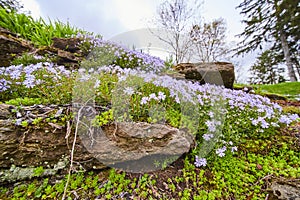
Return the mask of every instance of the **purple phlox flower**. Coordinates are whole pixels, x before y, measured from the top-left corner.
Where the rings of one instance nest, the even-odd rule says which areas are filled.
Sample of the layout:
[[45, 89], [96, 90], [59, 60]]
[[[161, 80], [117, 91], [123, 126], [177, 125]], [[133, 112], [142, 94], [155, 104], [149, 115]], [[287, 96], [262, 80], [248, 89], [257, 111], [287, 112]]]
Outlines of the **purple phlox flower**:
[[25, 87], [29, 88], [33, 88], [35, 85], [35, 76], [33, 75], [28, 74], [30, 75], [26, 75], [26, 79], [23, 81], [23, 85], [25, 85]]
[[17, 118], [21, 118], [22, 116], [23, 115], [19, 112], [17, 112], [16, 115]]
[[25, 75], [29, 75], [33, 73], [33, 72], [43, 68], [43, 63], [39, 63], [35, 64], [32, 64], [25, 67], [24, 68], [24, 72], [27, 74]]
[[215, 132], [217, 127], [215, 127], [221, 125], [221, 122], [219, 121], [213, 120], [209, 120], [204, 123], [207, 125], [209, 131], [211, 132]]
[[49, 65], [51, 66], [46, 66], [46, 70], [49, 72], [53, 74], [57, 74], [57, 72], [55, 68], [53, 68], [53, 65]]
[[269, 119], [271, 119], [274, 113], [274, 110], [271, 108], [267, 108], [266, 111], [266, 116], [265, 117]]
[[198, 103], [202, 106], [204, 105], [204, 103], [202, 99], [202, 97], [199, 93], [197, 96]]
[[210, 111], [209, 110], [208, 116], [212, 118], [214, 117], [214, 112]]
[[221, 157], [225, 156], [225, 152], [227, 148], [225, 147], [227, 146], [223, 146], [223, 147], [216, 150], [216, 154], [220, 157]]
[[289, 125], [292, 121], [287, 115], [283, 115], [279, 118], [279, 122], [284, 124]]
[[250, 118], [252, 125], [257, 126], [259, 122], [259, 120], [251, 118]]
[[16, 120], [15, 125], [17, 125], [17, 126], [21, 125], [22, 121], [22, 118], [20, 118]]
[[99, 78], [98, 80], [96, 80], [94, 87], [94, 88], [98, 88], [99, 87], [101, 82], [100, 82]]
[[214, 135], [212, 134], [205, 134], [202, 136], [204, 140], [208, 141], [214, 137]]
[[86, 69], [85, 68], [81, 68], [77, 70], [79, 71], [78, 72], [81, 74], [86, 72]]
[[7, 90], [11, 87], [8, 85], [12, 83], [11, 82], [6, 80], [2, 78], [1, 80], [0, 78], [0, 92], [2, 92]]
[[141, 105], [146, 104], [147, 104], [147, 103], [149, 99], [148, 97], [142, 97], [141, 101]]
[[40, 79], [36, 79], [35, 81], [35, 85], [39, 85], [43, 83], [44, 81]]
[[128, 77], [124, 75], [120, 75], [119, 77], [118, 75], [118, 82], [125, 81], [127, 78]]
[[0, 75], [3, 75], [5, 73], [6, 69], [5, 67], [0, 67]]
[[127, 87], [124, 89], [124, 93], [130, 95], [134, 94], [135, 93], [133, 88], [131, 87]]
[[13, 79], [19, 79], [21, 75], [21, 72], [23, 72], [19, 70], [15, 70], [10, 73], [10, 77]]
[[161, 101], [165, 100], [166, 96], [163, 92], [159, 91], [161, 92], [158, 92], [158, 99], [163, 100]]
[[271, 122], [271, 126], [276, 127], [280, 127], [277, 123], [273, 122]]
[[157, 98], [155, 93], [151, 93], [149, 96], [149, 100], [154, 99], [154, 100], [158, 100], [158, 96]]
[[79, 80], [80, 82], [84, 82], [89, 80], [90, 79], [90, 75], [88, 74], [81, 74]]
[[265, 129], [265, 128], [269, 128], [269, 123], [267, 122], [263, 119], [261, 121], [261, 127]]
[[65, 76], [69, 77], [70, 73], [71, 74], [70, 70], [65, 69], [65, 67], [63, 66], [59, 66], [57, 67], [61, 74], [65, 75]]
[[206, 166], [207, 164], [207, 160], [204, 158], [200, 158], [197, 156], [195, 156], [195, 160], [194, 165], [197, 167]]
[[38, 60], [40, 60], [44, 58], [43, 56], [39, 55], [34, 55], [33, 57]]
[[175, 102], [178, 103], [180, 103], [180, 100], [178, 96], [175, 97]]
[[272, 103], [272, 107], [275, 109], [277, 109], [280, 113], [282, 111], [282, 107], [278, 104], [276, 103]]
[[211, 132], [214, 132], [216, 130], [215, 123], [214, 125], [213, 121], [207, 121], [204, 123], [208, 126], [208, 130]]
[[231, 147], [231, 152], [233, 153], [239, 149], [235, 146], [233, 147]]
[[95, 71], [94, 68], [90, 68], [88, 71], [88, 73], [93, 73]]
[[297, 114], [291, 114], [290, 116], [289, 114], [289, 118], [293, 121], [297, 121], [295, 120], [299, 119], [299, 115]]

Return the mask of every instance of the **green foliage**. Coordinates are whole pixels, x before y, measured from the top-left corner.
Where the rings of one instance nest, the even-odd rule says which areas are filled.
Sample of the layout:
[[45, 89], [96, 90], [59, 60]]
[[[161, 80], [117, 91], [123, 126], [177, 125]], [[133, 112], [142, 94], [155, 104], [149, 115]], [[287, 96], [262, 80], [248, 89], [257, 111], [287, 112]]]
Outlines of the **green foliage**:
[[271, 84], [256, 84], [252, 85], [242, 84], [235, 84], [233, 88], [240, 89], [240, 90], [246, 87], [249, 88], [253, 88], [253, 91], [257, 94], [263, 95], [264, 96], [266, 94], [275, 94], [293, 100], [300, 97], [299, 95], [300, 93], [300, 82], [283, 82], [285, 83]]
[[[294, 145], [296, 138], [291, 136], [273, 135], [268, 140], [262, 139], [243, 139], [239, 146], [240, 151], [233, 155], [228, 153], [224, 158], [216, 157], [211, 157], [211, 161], [208, 167], [200, 169], [195, 167], [191, 160], [187, 156], [184, 160], [184, 166], [179, 173], [172, 174], [166, 173], [168, 177], [155, 175], [155, 173], [134, 175], [112, 169], [107, 172], [96, 174], [92, 172], [86, 173], [75, 173], [71, 175], [67, 195], [72, 198], [75, 198], [75, 194], [81, 198], [112, 198], [121, 195], [128, 195], [133, 198], [138, 197], [141, 199], [210, 199], [238, 199], [245, 200], [250, 198], [255, 199], [265, 199], [268, 193], [266, 189], [272, 177], [279, 177], [296, 178], [300, 176], [300, 153], [299, 148]], [[61, 181], [51, 182], [47, 179], [38, 181], [34, 180], [28, 184], [24, 184], [16, 185], [10, 194], [11, 188], [0, 188], [0, 197], [15, 199], [60, 199], [62, 196], [67, 176]], [[162, 184], [164, 188], [163, 192], [160, 187]], [[36, 170], [42, 172], [42, 167]], [[166, 172], [172, 168], [166, 168]]]
[[6, 101], [5, 100], [5, 104], [7, 104], [17, 106], [28, 106], [41, 104], [45, 103], [43, 104], [47, 103], [47, 100], [45, 99], [37, 98], [33, 98], [25, 97], [23, 98], [19, 98], [13, 99]]
[[85, 33], [82, 30], [72, 27], [69, 23], [65, 24], [59, 21], [54, 21], [54, 22], [49, 19], [47, 24], [44, 19], [41, 18], [37, 20], [34, 19], [30, 16], [23, 13], [18, 13], [14, 11], [8, 12], [4, 9], [0, 9], [0, 26], [11, 31], [11, 32], [19, 34], [23, 38], [31, 41], [35, 44], [39, 46], [50, 46], [52, 43], [52, 38], [56, 37], [63, 38], [70, 37], [79, 33]]
[[13, 65], [19, 65], [24, 64], [22, 65], [36, 64], [42, 62], [49, 62], [53, 61], [49, 58], [40, 56], [36, 56], [28, 53], [25, 53], [23, 54], [19, 57], [15, 58], [11, 63]]
[[292, 106], [286, 106], [284, 107], [283, 108], [283, 112], [288, 113], [294, 114], [298, 114], [300, 117], [300, 107]]
[[29, 88], [22, 84], [17, 84], [16, 82], [22, 83], [26, 78], [26, 74], [22, 73], [18, 79], [13, 79], [9, 78], [8, 80], [16, 84], [11, 85], [10, 91], [0, 93], [0, 99], [5, 102], [15, 105], [29, 105], [38, 104], [45, 103], [43, 104], [54, 103], [62, 104], [66, 103], [70, 103], [72, 98], [72, 91], [76, 74], [71, 74], [75, 77], [62, 76], [58, 78], [53, 78], [53, 74], [45, 69], [41, 69], [41, 70], [34, 72], [34, 74], [37, 80], [43, 80], [43, 84], [39, 84], [34, 87]]
[[265, 50], [257, 59], [257, 61], [252, 67], [251, 65], [250, 71], [252, 75], [250, 79], [250, 84], [274, 84], [284, 82], [285, 80], [283, 76], [284, 68], [280, 67], [275, 59], [275, 56], [273, 52], [269, 50]]
[[291, 81], [296, 81], [296, 72], [299, 76], [299, 72], [294, 70], [294, 65], [296, 65], [299, 71], [299, 57], [297, 58], [299, 46], [299, 26], [299, 15], [300, 7], [297, 1], [290, 0], [276, 1], [263, 1], [257, 0], [253, 1], [245, 0], [236, 7], [242, 10], [240, 13], [246, 17], [243, 21], [245, 25], [244, 31], [238, 36], [243, 38], [237, 49], [237, 54], [241, 54], [250, 52], [259, 48], [261, 51], [264, 44], [270, 43], [272, 44], [271, 51], [282, 55], [277, 57], [275, 62], [280, 63], [286, 62]]
[[44, 173], [44, 169], [41, 165], [40, 167], [35, 168], [34, 172], [34, 176], [40, 176]]
[[286, 96], [295, 97], [300, 94], [300, 82], [287, 82], [285, 83], [281, 83], [273, 85], [255, 85], [255, 89], [256, 88], [261, 91], [265, 92], [278, 94]]
[[99, 115], [95, 116], [95, 118], [92, 123], [93, 123], [94, 126], [101, 126], [106, 125], [111, 122], [112, 122], [113, 118], [113, 110], [111, 109], [108, 111], [103, 112]]

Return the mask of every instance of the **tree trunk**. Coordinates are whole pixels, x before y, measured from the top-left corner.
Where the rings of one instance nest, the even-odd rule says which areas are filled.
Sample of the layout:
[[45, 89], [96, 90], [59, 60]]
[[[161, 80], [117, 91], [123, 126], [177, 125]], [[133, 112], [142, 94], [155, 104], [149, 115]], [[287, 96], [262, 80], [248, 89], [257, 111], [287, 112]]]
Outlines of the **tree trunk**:
[[285, 34], [284, 31], [282, 31], [280, 32], [280, 36], [281, 44], [283, 49], [284, 55], [285, 58], [288, 71], [288, 74], [291, 82], [296, 82], [297, 80], [293, 66], [293, 62], [292, 62], [289, 49], [287, 39]]

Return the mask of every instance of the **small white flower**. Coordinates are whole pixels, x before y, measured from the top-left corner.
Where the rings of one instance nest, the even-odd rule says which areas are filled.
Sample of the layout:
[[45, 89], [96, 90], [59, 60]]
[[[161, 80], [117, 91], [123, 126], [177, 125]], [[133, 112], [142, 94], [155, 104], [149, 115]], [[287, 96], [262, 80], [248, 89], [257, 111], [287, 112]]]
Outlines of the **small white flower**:
[[166, 96], [163, 92], [158, 92], [158, 99], [163, 100], [165, 100]]
[[200, 158], [197, 156], [195, 156], [195, 162], [194, 163], [196, 167], [206, 166], [207, 164], [207, 160], [204, 158]]
[[232, 153], [236, 151], [237, 151], [237, 147], [235, 146], [233, 147], [231, 147], [231, 151]]
[[100, 84], [100, 80], [96, 80], [94, 87], [94, 88], [98, 88]]
[[212, 134], [205, 134], [202, 136], [204, 140], [209, 141], [210, 139], [214, 137], [214, 135]]
[[134, 93], [134, 89], [131, 87], [126, 87], [124, 91], [124, 93], [125, 93], [129, 95], [135, 94]]
[[216, 154], [220, 157], [221, 157], [225, 156], [226, 146], [223, 146], [223, 147], [216, 150]]
[[149, 96], [149, 100], [154, 99], [154, 100], [158, 100], [158, 98], [157, 98], [155, 93], [151, 93]]
[[149, 99], [148, 97], [142, 97], [141, 101], [141, 105], [146, 104], [147, 104], [147, 103]]

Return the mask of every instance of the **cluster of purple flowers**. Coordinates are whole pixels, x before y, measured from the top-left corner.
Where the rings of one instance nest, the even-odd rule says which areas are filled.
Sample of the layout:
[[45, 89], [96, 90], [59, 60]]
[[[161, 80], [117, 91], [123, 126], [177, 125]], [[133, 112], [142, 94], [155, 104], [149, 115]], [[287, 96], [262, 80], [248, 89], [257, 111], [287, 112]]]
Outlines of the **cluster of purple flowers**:
[[[260, 132], [271, 127], [278, 127], [279, 123], [288, 125], [299, 118], [299, 115], [286, 114], [282, 113], [282, 109], [278, 104], [271, 102], [268, 98], [253, 94], [245, 93], [247, 92], [225, 89], [224, 87], [207, 84], [201, 85], [187, 81], [173, 79], [169, 76], [161, 75], [154, 73], [142, 71], [135, 69], [129, 69], [113, 68], [109, 66], [104, 67], [106, 71], [114, 71], [118, 76], [120, 81], [124, 81], [132, 76], [137, 76], [143, 78], [144, 81], [148, 83], [152, 83], [157, 86], [168, 88], [170, 93], [170, 97], [174, 99], [177, 103], [182, 103], [187, 102], [193, 105], [197, 104], [203, 106], [215, 107], [220, 109], [215, 109], [206, 113], [210, 119], [205, 121], [208, 131], [209, 132], [203, 135], [204, 141], [210, 141], [211, 139], [216, 137], [215, 133], [222, 123], [224, 119], [216, 117], [228, 112], [230, 117], [237, 117], [235, 122], [242, 125], [248, 123], [260, 130]], [[216, 150], [216, 154], [221, 157], [225, 156], [226, 149], [232, 152], [237, 151], [237, 147], [232, 145], [232, 141], [228, 146], [224, 146]], [[196, 157], [195, 166], [205, 166], [206, 162], [205, 158]], [[141, 98], [141, 104], [147, 104], [150, 98], [156, 98], [154, 97], [147, 96]], [[226, 106], [227, 112], [225, 111], [224, 106]]]
[[[95, 53], [93, 51], [101, 48], [103, 51], [100, 53], [96, 51], [99, 55], [98, 54], [99, 58], [104, 57], [111, 57], [104, 65], [109, 65], [111, 64], [115, 66], [119, 65], [120, 67], [125, 68], [132, 68], [141, 69], [145, 71], [159, 72], [165, 68], [165, 62], [161, 59], [159, 57], [151, 56], [148, 54], [136, 50], [132, 50], [113, 42], [107, 40], [103, 40], [102, 38], [89, 35], [79, 35], [75, 36], [84, 38], [84, 41], [88, 41], [91, 44], [90, 53], [91, 54]], [[124, 67], [124, 63], [127, 63]], [[98, 65], [94, 67], [99, 67]]]
[[[52, 63], [44, 62], [46, 63], [41, 63], [33, 64], [25, 66], [21, 65], [14, 65], [7, 67], [1, 67], [0, 70], [0, 92], [2, 92], [6, 91], [11, 88], [12, 85], [17, 85], [15, 86], [21, 85], [25, 86], [27, 88], [32, 88], [43, 83], [45, 80], [43, 79], [49, 78], [52, 80], [56, 81], [60, 80], [63, 76], [68, 77], [71, 75], [71, 71], [67, 70], [64, 66], [57, 66]], [[39, 72], [43, 72], [42, 76], [38, 76]]]
[[142, 98], [140, 104], [142, 105], [147, 104], [150, 100], [151, 102], [151, 99], [159, 101], [162, 100], [162, 101], [165, 100], [166, 96], [163, 92], [159, 91], [157, 97], [155, 93], [151, 93], [149, 96], [143, 97]]
[[[195, 124], [199, 123], [199, 109], [192, 109], [195, 107], [209, 108], [205, 110], [206, 117], [203, 117], [203, 123], [207, 128], [207, 132], [202, 135], [204, 142], [219, 141], [218, 134], [226, 117], [223, 117], [227, 114], [235, 119], [235, 126], [247, 124], [252, 126], [262, 132], [271, 127], [277, 127], [281, 124], [289, 125], [300, 117], [297, 115], [284, 114], [281, 107], [277, 104], [272, 102], [267, 98], [242, 91], [232, 90], [226, 89], [221, 86], [206, 84], [202, 85], [184, 80], [178, 80], [166, 75], [159, 75], [164, 69], [164, 61], [160, 59], [138, 51], [130, 50], [114, 43], [91, 36], [86, 36], [86, 38], [95, 47], [99, 47], [104, 48], [106, 53], [127, 62], [135, 61], [136, 66], [129, 68], [125, 68], [114, 63], [105, 63], [108, 65], [90, 67], [89, 69], [79, 69], [78, 73], [82, 76], [78, 80], [83, 82], [89, 80], [93, 74], [110, 73], [117, 74], [119, 83], [130, 80], [132, 81], [136, 80], [132, 77], [139, 77], [146, 83], [151, 83], [155, 86], [165, 88], [169, 90], [169, 96], [160, 91], [141, 98], [140, 105], [147, 105], [151, 100], [163, 101], [167, 98], [171, 98], [177, 103], [186, 108], [188, 112], [184, 113], [182, 108], [182, 115], [191, 115], [190, 120], [196, 120]], [[39, 63], [26, 66], [20, 65], [0, 68], [0, 93], [10, 91], [11, 87], [21, 85], [29, 89], [42, 84], [49, 80], [57, 83], [64, 77], [74, 78], [77, 72], [70, 71], [61, 66], [54, 65], [53, 63]], [[219, 148], [214, 151], [220, 157], [225, 156], [225, 152], [230, 150], [232, 152], [237, 151], [237, 147], [233, 146], [232, 141]], [[206, 166], [207, 160], [196, 155], [195, 162], [196, 167]], [[129, 86], [124, 88], [123, 92], [129, 95], [135, 94], [134, 82]], [[94, 88], [100, 87], [100, 81], [95, 78]]]

